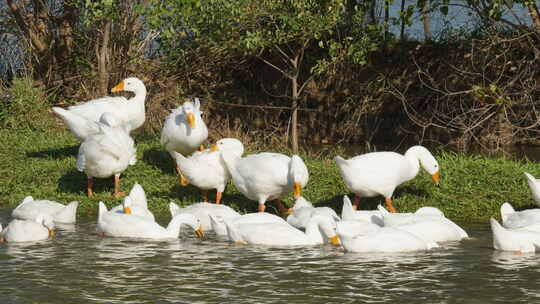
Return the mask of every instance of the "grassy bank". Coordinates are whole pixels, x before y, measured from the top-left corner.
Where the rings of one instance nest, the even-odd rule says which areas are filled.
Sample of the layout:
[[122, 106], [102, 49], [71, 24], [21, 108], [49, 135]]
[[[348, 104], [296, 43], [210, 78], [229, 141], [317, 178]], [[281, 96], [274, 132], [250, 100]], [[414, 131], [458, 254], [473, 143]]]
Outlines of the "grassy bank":
[[[442, 168], [442, 182], [440, 187], [435, 186], [428, 175], [423, 171], [413, 180], [400, 186], [395, 193], [395, 205], [401, 212], [412, 211], [422, 206], [434, 206], [440, 208], [450, 218], [460, 221], [483, 221], [492, 216], [498, 216], [500, 205], [507, 200], [517, 208], [532, 207], [533, 201], [524, 176], [523, 170], [540, 177], [540, 165], [527, 161], [517, 161], [436, 151], [435, 155]], [[112, 179], [96, 180], [94, 199], [86, 198], [86, 176], [76, 170], [75, 163], [79, 144], [68, 131], [5, 130], [0, 130], [0, 206], [14, 208], [28, 194], [37, 199], [48, 199], [66, 203], [73, 200], [81, 201], [78, 214], [82, 216], [96, 216], [98, 201], [103, 200], [108, 206], [117, 205], [121, 201], [112, 197]], [[138, 163], [126, 170], [122, 180], [122, 189], [127, 192], [135, 182], [139, 182], [148, 194], [150, 210], [160, 215], [168, 215], [168, 202], [174, 201], [182, 205], [188, 205], [201, 199], [200, 191], [192, 186], [180, 187], [168, 155], [159, 144], [159, 138], [138, 133], [134, 135], [137, 145]], [[331, 206], [340, 212], [343, 194], [347, 193], [336, 166], [332, 159], [333, 155], [319, 158], [303, 156], [310, 172], [310, 181], [302, 193], [317, 206]], [[233, 185], [229, 184], [224, 195], [224, 203], [242, 212], [256, 212], [257, 203], [246, 199]], [[372, 209], [384, 201], [382, 197], [363, 199], [361, 208]], [[248, 147], [247, 153], [264, 150], [259, 147]], [[288, 205], [292, 205], [292, 194], [284, 200]]]

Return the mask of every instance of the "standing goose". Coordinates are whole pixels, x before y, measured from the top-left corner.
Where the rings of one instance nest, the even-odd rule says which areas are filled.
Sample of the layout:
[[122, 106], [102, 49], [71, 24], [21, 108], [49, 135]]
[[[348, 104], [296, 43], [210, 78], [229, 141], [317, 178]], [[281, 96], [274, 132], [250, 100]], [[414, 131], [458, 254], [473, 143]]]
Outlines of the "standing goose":
[[203, 190], [204, 201], [208, 202], [207, 191], [212, 189], [216, 189], [216, 204], [220, 204], [225, 187], [228, 182], [231, 178], [230, 174], [220, 155], [223, 151], [228, 151], [237, 157], [241, 157], [244, 151], [243, 145], [239, 140], [232, 138], [225, 138], [218, 141], [209, 149], [195, 153], [189, 157], [185, 157], [179, 153], [175, 153], [175, 157], [176, 163], [186, 180], [191, 184]]
[[221, 155], [232, 177], [232, 180], [237, 189], [245, 195], [248, 199], [258, 201], [258, 212], [264, 212], [265, 208], [265, 202], [268, 200], [278, 200], [278, 206], [281, 212], [286, 212], [279, 198], [293, 191], [295, 199], [300, 197], [302, 188], [306, 185], [309, 179], [309, 174], [307, 168], [301, 158], [297, 154], [290, 157], [282, 154], [265, 152], [251, 155], [241, 158], [225, 150]]
[[392, 203], [392, 196], [396, 187], [401, 184], [414, 178], [418, 173], [421, 165], [429, 174], [438, 186], [440, 176], [438, 163], [431, 153], [424, 146], [413, 146], [407, 150], [404, 155], [393, 152], [374, 152], [356, 156], [347, 160], [339, 156], [334, 159], [340, 170], [343, 179], [348, 190], [355, 193], [355, 200], [354, 205], [357, 210], [361, 196], [370, 197], [380, 195], [384, 196], [387, 207], [391, 212], [397, 212]]
[[149, 239], [177, 239], [182, 225], [187, 225], [193, 229], [198, 237], [203, 237], [203, 231], [198, 220], [192, 214], [181, 214], [173, 217], [166, 228], [162, 227], [154, 221], [132, 214], [129, 211], [125, 213], [109, 212], [103, 202], [100, 201], [97, 227], [98, 233], [104, 236], [119, 237], [127, 237]]
[[112, 97], [108, 96], [97, 99], [91, 100], [82, 104], [70, 106], [67, 110], [59, 107], [54, 107], [51, 109], [64, 120], [70, 130], [78, 139], [82, 141], [90, 135], [99, 133], [99, 127], [98, 123], [102, 114], [106, 112], [113, 113], [119, 121], [119, 124], [124, 125], [128, 133], [135, 129], [141, 127], [145, 120], [145, 100], [147, 91], [145, 86], [141, 80], [135, 77], [131, 77], [123, 80], [119, 84], [112, 88], [112, 92], [126, 91], [133, 92], [135, 96], [128, 99], [124, 97]]
[[93, 197], [93, 177], [104, 178], [114, 176], [114, 196], [119, 197], [124, 194], [120, 189], [120, 175], [128, 166], [136, 164], [136, 151], [133, 140], [126, 131], [123, 125], [120, 125], [114, 114], [106, 112], [101, 116], [99, 124], [100, 133], [91, 135], [84, 140], [79, 149], [77, 160], [77, 168], [80, 172], [84, 172], [88, 175], [87, 193], [88, 197]]
[[76, 221], [76, 213], [79, 202], [75, 201], [71, 202], [67, 205], [64, 205], [57, 202], [46, 200], [34, 200], [32, 196], [27, 196], [12, 212], [12, 217], [24, 220], [34, 220], [40, 215], [48, 215], [52, 217], [54, 222], [60, 224], [74, 224]]
[[[201, 116], [200, 105], [199, 99], [195, 98], [194, 102], [188, 101], [172, 111], [172, 113], [166, 119], [162, 131], [160, 142], [169, 153], [174, 161], [176, 161], [178, 153], [187, 156], [198, 149], [203, 150], [202, 145], [208, 136], [208, 130], [206, 125]], [[180, 181], [182, 185], [187, 185], [188, 181], [184, 179], [179, 167], [175, 162], [176, 169], [180, 177]]]
[[41, 214], [31, 220], [25, 220], [13, 219], [4, 230], [0, 231], [0, 242], [25, 242], [45, 240], [50, 237], [54, 236], [54, 230], [55, 228], [52, 216]]

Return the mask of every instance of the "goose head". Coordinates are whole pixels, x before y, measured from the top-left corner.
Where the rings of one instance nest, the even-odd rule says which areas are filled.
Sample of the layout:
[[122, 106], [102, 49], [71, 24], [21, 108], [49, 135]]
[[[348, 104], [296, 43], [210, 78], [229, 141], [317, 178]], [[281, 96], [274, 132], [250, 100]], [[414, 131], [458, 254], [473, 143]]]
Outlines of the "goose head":
[[204, 233], [199, 219], [197, 219], [194, 215], [187, 213], [176, 214], [175, 218], [179, 219], [182, 224], [188, 226], [193, 229], [197, 237], [202, 239], [204, 237]]
[[306, 234], [309, 235], [311, 234], [314, 226], [319, 230], [324, 240], [324, 237], [331, 244], [336, 246], [341, 244], [340, 238], [337, 234], [337, 227], [336, 223], [332, 218], [328, 216], [316, 215], [311, 218], [306, 226]]
[[50, 215], [43, 214], [39, 214], [35, 219], [35, 221], [39, 224], [43, 225], [44, 227], [48, 229], [49, 235], [49, 237], [53, 237], [55, 234], [55, 227], [53, 219]]
[[132, 201], [130, 197], [125, 197], [123, 201], [123, 213], [126, 214], [132, 214], [132, 208], [131, 210], [132, 202]]
[[211, 146], [210, 150], [213, 152], [218, 151], [226, 151], [231, 153], [239, 157], [241, 157], [244, 151], [244, 147], [242, 143], [238, 139], [232, 138], [223, 138], [225, 139], [221, 139]]
[[307, 183], [309, 179], [309, 173], [307, 168], [305, 164], [301, 158], [297, 155], [293, 155], [289, 164], [289, 177], [292, 178], [294, 187], [293, 189], [294, 193], [294, 197], [297, 198], [301, 196], [301, 190]]
[[196, 127], [196, 115], [200, 115], [200, 100], [196, 97], [193, 102], [189, 101], [184, 102], [182, 106], [182, 113], [183, 113], [190, 128], [193, 129]]
[[313, 204], [307, 200], [302, 196], [298, 196], [300, 197], [296, 198], [295, 203], [292, 209], [293, 209], [293, 211], [297, 210], [301, 208], [308, 207], [313, 207]]
[[146, 89], [143, 82], [139, 79], [135, 77], [130, 77], [123, 80], [110, 90], [112, 91], [110, 92], [117, 92], [126, 91], [133, 92], [136, 94], [141, 91], [146, 91]]
[[440, 179], [439, 165], [437, 161], [433, 155], [429, 151], [429, 150], [422, 146], [415, 146], [410, 149], [416, 150], [417, 155], [421, 165], [431, 176], [436, 185], [439, 185]]

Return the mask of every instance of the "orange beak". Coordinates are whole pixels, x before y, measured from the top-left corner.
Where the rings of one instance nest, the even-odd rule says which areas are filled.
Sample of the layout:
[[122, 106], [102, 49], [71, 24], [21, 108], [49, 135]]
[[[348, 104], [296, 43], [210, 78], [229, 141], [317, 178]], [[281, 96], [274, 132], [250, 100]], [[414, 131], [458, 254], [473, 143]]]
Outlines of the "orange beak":
[[116, 86], [111, 89], [111, 92], [119, 92], [124, 90], [124, 81], [119, 82]]
[[0, 243], [3, 242], [7, 242], [7, 240], [3, 237], [0, 238]]
[[301, 187], [300, 183], [294, 183], [294, 196], [296, 199], [300, 197], [301, 195]]
[[201, 239], [204, 238], [204, 233], [202, 229], [203, 228], [199, 226], [199, 228], [195, 229], [195, 233], [197, 237]]
[[335, 235], [335, 236], [329, 238], [329, 242], [333, 245], [339, 246], [341, 244], [339, 236]]
[[431, 175], [431, 176], [436, 185], [439, 185], [440, 183], [440, 174], [441, 173], [437, 172]]
[[216, 144], [212, 144], [210, 148], [210, 152], [217, 152], [219, 149], [217, 145]]
[[125, 207], [124, 209], [124, 213], [127, 214], [132, 214], [132, 211], [130, 207]]
[[49, 237], [54, 237], [56, 233], [57, 232], [53, 229], [50, 229], [49, 232]]
[[187, 116], [188, 125], [193, 129], [195, 126], [195, 117], [193, 113], [188, 113]]

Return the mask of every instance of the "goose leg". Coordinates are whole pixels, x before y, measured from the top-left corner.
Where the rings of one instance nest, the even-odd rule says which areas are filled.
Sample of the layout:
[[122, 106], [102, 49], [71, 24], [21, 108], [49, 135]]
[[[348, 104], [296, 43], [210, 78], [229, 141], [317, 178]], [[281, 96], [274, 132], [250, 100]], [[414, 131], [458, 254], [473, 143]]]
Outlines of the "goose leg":
[[385, 198], [386, 206], [390, 213], [397, 213], [397, 211], [394, 207], [392, 203], [392, 200], [389, 198]]
[[125, 192], [120, 191], [120, 176], [119, 174], [115, 174], [114, 177], [114, 191], [113, 196], [116, 198], [118, 198], [126, 194]]
[[90, 198], [94, 197], [93, 196], [93, 177], [89, 176], [87, 179], [87, 196]]
[[264, 204], [259, 204], [258, 207], [258, 212], [264, 212], [265, 210], [265, 204], [263, 203]]
[[205, 202], [209, 202], [208, 199], [208, 190], [202, 190], [203, 201]]
[[282, 201], [280, 199], [276, 199], [275, 201], [277, 206], [278, 211], [282, 214], [291, 214], [292, 212], [292, 208], [286, 208]]
[[201, 152], [205, 150], [205, 146], [201, 144], [198, 149], [198, 151], [200, 151]]
[[360, 204], [360, 197], [359, 195], [355, 193], [353, 207], [352, 205], [353, 210], [357, 210]]
[[176, 170], [179, 176], [179, 183], [183, 186], [187, 186], [189, 183], [188, 179], [183, 175], [178, 166], [179, 165], [175, 165]]
[[223, 192], [217, 191], [216, 194], [216, 204], [220, 204], [221, 203], [222, 195]]

